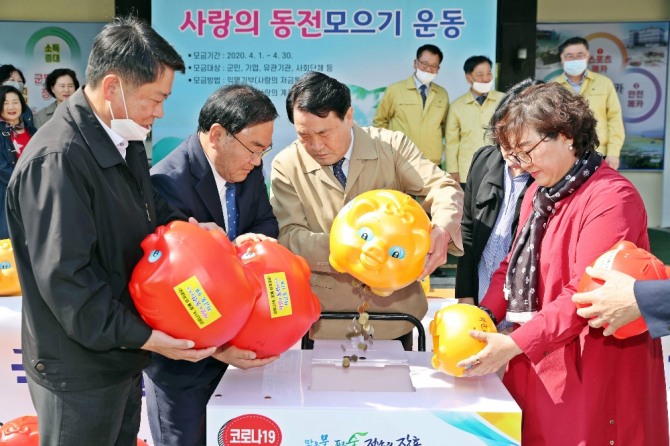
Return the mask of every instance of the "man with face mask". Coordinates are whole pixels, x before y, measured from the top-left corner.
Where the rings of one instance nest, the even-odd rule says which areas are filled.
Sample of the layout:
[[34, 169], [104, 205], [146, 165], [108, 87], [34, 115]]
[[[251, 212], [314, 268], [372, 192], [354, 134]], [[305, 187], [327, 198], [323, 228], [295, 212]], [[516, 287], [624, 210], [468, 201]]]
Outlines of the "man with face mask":
[[611, 80], [604, 75], [595, 73], [586, 68], [590, 57], [588, 40], [580, 37], [573, 37], [568, 39], [559, 46], [559, 52], [564, 72], [550, 81], [557, 82], [583, 96], [587, 101], [597, 121], [597, 135], [601, 145], [596, 149], [605, 156], [608, 163], [613, 169], [619, 169], [620, 153], [625, 137], [625, 132], [620, 101], [616, 90]]
[[197, 361], [214, 353], [217, 347], [195, 350], [191, 340], [177, 339], [151, 328], [140, 318], [127, 289], [133, 268], [143, 255], [140, 242], [160, 225], [187, 217], [156, 195], [151, 184], [143, 141], [154, 120], [163, 115], [163, 103], [171, 93], [175, 72], [185, 72], [183, 60], [170, 45], [147, 24], [132, 18], [119, 18], [104, 27], [94, 40], [86, 71], [87, 85], [75, 92], [29, 142], [10, 179], [7, 196], [8, 223], [23, 294], [22, 340], [23, 360], [32, 400], [39, 417], [40, 445], [136, 445], [140, 422], [142, 369], [149, 364], [151, 351], [175, 359]]
[[413, 141], [427, 158], [436, 164], [441, 165], [444, 152], [444, 140], [447, 115], [449, 108], [449, 98], [446, 90], [442, 87], [433, 82], [439, 71], [443, 58], [443, 52], [436, 46], [429, 43], [418, 48], [414, 65], [415, 72], [408, 79], [393, 84], [388, 87], [378, 106], [373, 122], [373, 126], [392, 130], [401, 131]]
[[[220, 88], [210, 96], [200, 111], [197, 131], [151, 169], [151, 180], [157, 191], [176, 208], [200, 221], [212, 221], [225, 228], [231, 240], [257, 239], [277, 236], [279, 231], [277, 221], [270, 205], [263, 174], [262, 157], [272, 150], [273, 123], [278, 114], [271, 100], [262, 92], [248, 85], [235, 84]], [[152, 363], [146, 370], [145, 382], [150, 429], [155, 446], [191, 445], [205, 446], [206, 406], [229, 364], [244, 369], [266, 365], [276, 358], [256, 359], [255, 353], [226, 345], [211, 357], [196, 363], [176, 361], [159, 354], [152, 354]]]
[[503, 94], [493, 89], [492, 61], [486, 56], [472, 56], [465, 61], [464, 66], [465, 77], [470, 86], [469, 91], [450, 104], [447, 120], [446, 139], [446, 169], [456, 181], [465, 184], [474, 153], [481, 147], [492, 144], [490, 140], [485, 138], [485, 130]]

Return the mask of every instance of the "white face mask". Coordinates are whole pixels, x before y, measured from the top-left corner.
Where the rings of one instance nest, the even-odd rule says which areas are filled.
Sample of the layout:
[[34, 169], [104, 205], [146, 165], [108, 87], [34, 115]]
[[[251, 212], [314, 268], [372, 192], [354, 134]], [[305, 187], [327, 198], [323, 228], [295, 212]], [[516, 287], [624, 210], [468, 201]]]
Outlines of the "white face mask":
[[587, 59], [576, 59], [578, 60], [567, 61], [563, 62], [563, 68], [566, 74], [573, 76], [578, 76], [582, 74], [587, 68]]
[[113, 113], [110, 102], [109, 104], [110, 112], [112, 114], [111, 129], [127, 141], [146, 141], [148, 133], [152, 130], [138, 124], [133, 120], [128, 118], [128, 114], [121, 80], [119, 79], [120, 86], [124, 108], [126, 115], [126, 119], [115, 119]]
[[10, 86], [16, 88], [19, 92], [23, 92], [24, 85], [23, 82], [11, 80], [3, 82], [3, 86]]
[[491, 81], [487, 83], [473, 82], [472, 87], [474, 91], [479, 93], [482, 94], [486, 94], [491, 91], [494, 83], [492, 79]]
[[423, 85], [427, 85], [428, 84], [434, 80], [437, 74], [435, 73], [431, 73], [423, 71], [417, 68], [416, 70], [416, 74], [415, 74], [417, 78]]

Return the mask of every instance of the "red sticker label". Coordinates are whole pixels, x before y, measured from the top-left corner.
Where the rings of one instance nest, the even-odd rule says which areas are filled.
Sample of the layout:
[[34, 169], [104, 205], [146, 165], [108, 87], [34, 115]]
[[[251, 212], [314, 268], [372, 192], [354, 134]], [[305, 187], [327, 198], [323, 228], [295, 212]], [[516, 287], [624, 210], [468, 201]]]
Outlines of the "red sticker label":
[[219, 431], [218, 438], [219, 446], [247, 445], [264, 446], [279, 446], [281, 443], [282, 435], [278, 425], [271, 419], [262, 415], [254, 414], [247, 414], [232, 419], [223, 425]]

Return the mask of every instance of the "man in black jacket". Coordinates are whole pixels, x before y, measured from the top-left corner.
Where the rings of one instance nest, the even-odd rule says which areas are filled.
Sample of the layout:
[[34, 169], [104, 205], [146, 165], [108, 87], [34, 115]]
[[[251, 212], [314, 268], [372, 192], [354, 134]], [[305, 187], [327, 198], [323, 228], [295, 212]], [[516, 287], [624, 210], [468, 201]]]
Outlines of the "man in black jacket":
[[176, 71], [184, 72], [184, 63], [174, 49], [148, 25], [134, 19], [116, 19], [95, 38], [86, 71], [88, 85], [75, 93], [31, 140], [10, 178], [7, 197], [8, 222], [23, 293], [22, 334], [23, 361], [31, 394], [39, 419], [40, 445], [135, 445], [140, 423], [142, 368], [149, 364], [150, 350], [175, 359], [198, 360], [213, 354], [214, 348], [194, 350], [192, 341], [173, 338], [146, 325], [136, 311], [127, 288], [133, 268], [143, 255], [139, 243], [159, 225], [186, 217], [153, 193], [143, 142], [155, 118], [161, 118], [163, 101], [169, 96]]
[[[462, 303], [478, 304], [479, 300], [486, 294], [493, 274], [508, 253], [517, 230], [520, 206], [528, 186], [534, 180], [512, 159], [508, 159], [509, 150], [495, 146], [486, 146], [479, 149], [473, 157], [464, 191], [464, 206], [461, 230], [463, 238], [464, 255], [459, 259], [456, 278], [455, 297]], [[495, 131], [495, 125], [505, 112], [507, 104], [529, 86], [543, 82], [527, 79], [512, 87], [500, 101], [489, 123], [489, 132]]]

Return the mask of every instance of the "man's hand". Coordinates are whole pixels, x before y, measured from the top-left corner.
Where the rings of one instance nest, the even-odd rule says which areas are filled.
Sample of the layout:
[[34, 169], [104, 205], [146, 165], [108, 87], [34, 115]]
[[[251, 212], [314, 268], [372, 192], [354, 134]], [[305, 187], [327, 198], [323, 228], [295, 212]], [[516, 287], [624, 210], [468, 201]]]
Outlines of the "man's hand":
[[626, 274], [617, 271], [597, 269], [588, 266], [586, 271], [591, 277], [605, 281], [604, 285], [591, 292], [577, 293], [572, 296], [572, 301], [576, 303], [590, 306], [577, 309], [577, 314], [582, 317], [590, 319], [588, 323], [592, 328], [598, 328], [608, 324], [603, 333], [606, 336], [613, 334], [617, 329], [633, 321], [641, 316], [634, 294], [634, 278]]
[[619, 169], [620, 162], [620, 158], [617, 156], [606, 156], [606, 161], [611, 168], [617, 170]]
[[189, 217], [188, 223], [194, 224], [204, 229], [211, 230], [217, 230], [221, 231], [225, 233], [225, 231], [219, 226], [214, 222], [205, 222], [201, 223], [197, 221], [194, 217]]
[[218, 360], [244, 370], [252, 368], [265, 366], [279, 358], [279, 356], [275, 356], [259, 359], [256, 358], [256, 352], [241, 349], [232, 345], [226, 344], [216, 349], [216, 351], [212, 356]]
[[445, 228], [435, 225], [431, 228], [431, 243], [425, 263], [424, 268], [419, 277], [418, 280], [422, 279], [433, 272], [437, 267], [446, 263], [447, 257], [448, 246], [451, 240], [451, 237], [449, 233]]
[[216, 347], [200, 349], [193, 349], [194, 344], [193, 340], [176, 339], [161, 331], [153, 330], [151, 335], [145, 344], [140, 348], [142, 349], [158, 353], [168, 358], [176, 360], [184, 360], [196, 362], [210, 356], [216, 351]]
[[251, 240], [255, 242], [260, 242], [266, 240], [276, 242], [277, 240], [271, 237], [269, 237], [263, 234], [249, 233], [244, 234], [240, 235], [234, 240], [233, 245], [238, 246], [247, 241]]

